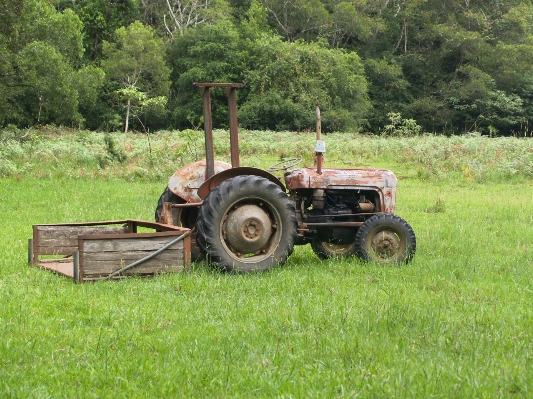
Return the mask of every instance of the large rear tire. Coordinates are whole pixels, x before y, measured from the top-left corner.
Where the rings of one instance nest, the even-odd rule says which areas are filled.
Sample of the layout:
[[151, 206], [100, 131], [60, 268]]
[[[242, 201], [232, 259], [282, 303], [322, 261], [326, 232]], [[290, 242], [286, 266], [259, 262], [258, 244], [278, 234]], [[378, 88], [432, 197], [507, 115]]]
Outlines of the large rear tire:
[[201, 249], [205, 251], [209, 262], [214, 266], [226, 271], [242, 273], [265, 271], [279, 264], [284, 264], [293, 251], [297, 233], [297, 221], [294, 208], [287, 196], [278, 185], [267, 179], [252, 175], [245, 175], [228, 179], [222, 182], [206, 196], [200, 209], [196, 225], [197, 229], [197, 241]]
[[[194, 229], [198, 211], [197, 207], [191, 208], [173, 208], [172, 213], [173, 225], [178, 226], [185, 227], [190, 229]], [[164, 203], [169, 202], [175, 204], [182, 204], [186, 202], [185, 200], [175, 194], [167, 187], [163, 192], [159, 198], [155, 213], [155, 221], [159, 222], [162, 212]], [[196, 235], [194, 231], [191, 237], [191, 260], [194, 261], [203, 258], [203, 255], [196, 242]]]
[[373, 261], [385, 264], [397, 264], [406, 263], [410, 261], [414, 255], [416, 248], [416, 239], [414, 231], [408, 223], [403, 219], [397, 216], [390, 214], [379, 214], [369, 218], [359, 228], [355, 237], [356, 255], [363, 260], [369, 262]]

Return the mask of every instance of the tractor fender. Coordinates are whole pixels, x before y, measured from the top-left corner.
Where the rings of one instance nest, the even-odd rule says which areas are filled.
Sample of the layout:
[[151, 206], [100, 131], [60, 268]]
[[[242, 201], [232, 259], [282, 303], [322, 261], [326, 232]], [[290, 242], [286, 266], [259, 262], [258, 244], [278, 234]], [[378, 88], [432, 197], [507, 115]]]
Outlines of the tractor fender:
[[[168, 188], [176, 195], [181, 198], [186, 202], [197, 203], [201, 201], [200, 197], [196, 194], [198, 189], [206, 179], [206, 161], [202, 160], [186, 165], [174, 173], [170, 178], [168, 184]], [[216, 174], [231, 168], [231, 164], [219, 161], [215, 161], [214, 169]]]
[[236, 168], [228, 169], [214, 175], [214, 176], [207, 180], [198, 188], [197, 193], [199, 197], [203, 200], [209, 193], [211, 191], [221, 183], [230, 178], [243, 175], [254, 175], [265, 178], [275, 183], [285, 192], [286, 189], [283, 183], [274, 175], [264, 170], [251, 167], [238, 167]]

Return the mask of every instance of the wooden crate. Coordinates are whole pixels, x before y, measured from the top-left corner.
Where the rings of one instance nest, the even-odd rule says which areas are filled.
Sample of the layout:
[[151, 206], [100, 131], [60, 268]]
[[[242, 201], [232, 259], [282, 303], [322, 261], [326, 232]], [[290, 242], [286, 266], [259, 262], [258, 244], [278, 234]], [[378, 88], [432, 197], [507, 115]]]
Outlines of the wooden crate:
[[[190, 267], [190, 229], [158, 223], [129, 219], [124, 220], [82, 223], [60, 224], [42, 224], [33, 226], [33, 238], [29, 240], [28, 255], [29, 264], [44, 268], [73, 278], [75, 282], [80, 282], [112, 278], [116, 279], [132, 275], [152, 275], [156, 273], [182, 270]], [[159, 253], [155, 252], [182, 236], [180, 240]], [[135, 266], [116, 275], [113, 274], [125, 267], [138, 262]], [[138, 226], [154, 230], [154, 232], [138, 232]], [[138, 261], [148, 257], [152, 257], [141, 262]]]

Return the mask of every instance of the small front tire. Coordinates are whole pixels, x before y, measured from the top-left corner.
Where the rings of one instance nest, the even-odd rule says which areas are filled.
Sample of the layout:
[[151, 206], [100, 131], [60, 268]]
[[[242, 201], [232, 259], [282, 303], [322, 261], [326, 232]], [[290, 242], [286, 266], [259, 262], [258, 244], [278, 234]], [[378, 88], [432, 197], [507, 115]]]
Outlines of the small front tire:
[[364, 261], [372, 262], [373, 261], [385, 264], [395, 264], [408, 263], [414, 255], [416, 248], [416, 239], [414, 231], [408, 223], [403, 219], [395, 215], [389, 214], [378, 214], [367, 219], [362, 226], [360, 226], [356, 234], [355, 241], [355, 247], [356, 255]]

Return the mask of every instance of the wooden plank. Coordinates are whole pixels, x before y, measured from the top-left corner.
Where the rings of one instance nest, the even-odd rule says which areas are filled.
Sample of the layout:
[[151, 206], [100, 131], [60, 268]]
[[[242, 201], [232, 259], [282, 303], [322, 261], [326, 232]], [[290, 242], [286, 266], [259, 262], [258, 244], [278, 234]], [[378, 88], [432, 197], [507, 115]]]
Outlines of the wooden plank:
[[190, 229], [178, 226], [176, 226], [169, 224], [165, 224], [161, 223], [144, 221], [140, 220], [130, 220], [138, 226], [142, 227], [151, 228], [155, 230], [164, 231], [179, 231], [183, 233], [188, 232]]
[[32, 225], [33, 235], [33, 240], [32, 257], [31, 264], [36, 264], [38, 261], [38, 257], [39, 253], [38, 250], [39, 234], [38, 229], [36, 225]]
[[71, 257], [60, 257], [62, 258], [57, 258], [43, 259], [39, 260], [39, 264], [42, 265], [44, 265], [48, 263], [65, 263], [72, 262], [73, 258]]
[[127, 224], [130, 219], [125, 219], [123, 220], [102, 221], [88, 222], [79, 222], [69, 223], [47, 224], [39, 224], [35, 226], [95, 226], [102, 225], [102, 226], [106, 225]]
[[56, 226], [46, 226], [38, 225], [37, 228], [39, 232], [40, 241], [50, 239], [76, 239], [80, 235], [98, 235], [111, 234], [128, 233], [128, 226], [112, 227], [104, 227], [82, 226], [64, 226], [60, 225]]
[[38, 262], [38, 255], [72, 255], [74, 251], [78, 250], [77, 246], [71, 246], [65, 247], [61, 246], [53, 247], [49, 246], [45, 247], [40, 247], [40, 245], [37, 249], [37, 253], [36, 262]]
[[40, 238], [38, 248], [55, 247], [77, 247], [78, 241], [78, 236], [73, 236], [71, 237], [46, 238]]
[[[85, 253], [84, 258], [85, 262], [94, 261], [114, 261], [118, 263], [124, 262], [131, 263], [147, 256], [155, 251], [120, 251], [118, 252], [103, 252]], [[159, 259], [172, 262], [175, 259], [184, 259], [183, 247], [176, 247], [174, 246], [166, 250], [156, 256]]]
[[[142, 251], [154, 251], [159, 249], [168, 244], [172, 239], [178, 237], [161, 237], [139, 238], [131, 237], [133, 238], [110, 238], [107, 240], [93, 240], [87, 238], [83, 239], [84, 243], [83, 253], [111, 251], [110, 252], [141, 250]], [[183, 244], [179, 241], [177, 244], [181, 244], [182, 249]]]
[[84, 260], [84, 240], [80, 239], [79, 238], [78, 249], [78, 282], [82, 284], [85, 280], [84, 273], [84, 264], [83, 266]]
[[[180, 259], [176, 256], [172, 261], [159, 259], [159, 255], [133, 268], [124, 271], [123, 275], [145, 274], [170, 271], [180, 271], [184, 269], [184, 263], [183, 258]], [[84, 274], [83, 278], [100, 275], [106, 276], [134, 262], [117, 262], [117, 259], [106, 261], [91, 261], [84, 258]]]
[[[172, 237], [177, 238], [184, 233], [177, 231], [167, 231], [165, 232], [143, 233], [131, 233], [115, 234], [110, 238], [114, 239], [137, 238], [142, 238], [165, 237]], [[100, 240], [108, 240], [110, 239], [109, 235], [82, 235], [78, 236], [79, 239]]]

